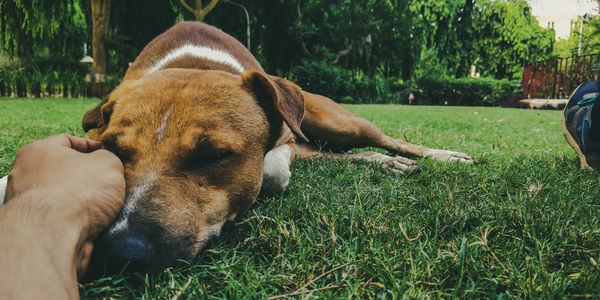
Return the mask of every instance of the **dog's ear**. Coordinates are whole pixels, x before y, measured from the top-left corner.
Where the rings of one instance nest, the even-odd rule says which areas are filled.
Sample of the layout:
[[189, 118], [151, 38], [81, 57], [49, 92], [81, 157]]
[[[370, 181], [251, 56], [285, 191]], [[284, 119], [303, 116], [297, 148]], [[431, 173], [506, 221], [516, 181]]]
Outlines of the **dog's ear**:
[[265, 105], [272, 107], [276, 113], [280, 115], [283, 120], [294, 133], [299, 137], [307, 141], [308, 140], [300, 128], [304, 113], [305, 100], [301, 88], [292, 82], [275, 76], [271, 76], [256, 70], [251, 70], [246, 72], [242, 76], [242, 81], [255, 95], [259, 101], [266, 101]]
[[87, 111], [84, 116], [82, 122], [82, 126], [85, 132], [94, 129], [101, 129], [105, 128], [109, 121], [114, 107], [115, 101], [109, 101], [109, 97], [105, 97], [97, 106]]

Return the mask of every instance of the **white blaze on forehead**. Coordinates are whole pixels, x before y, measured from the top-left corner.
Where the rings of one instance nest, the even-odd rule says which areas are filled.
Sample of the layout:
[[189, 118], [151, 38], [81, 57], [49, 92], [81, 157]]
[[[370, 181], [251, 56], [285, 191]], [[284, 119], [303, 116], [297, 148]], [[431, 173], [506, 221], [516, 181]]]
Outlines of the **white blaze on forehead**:
[[169, 63], [177, 59], [187, 55], [211, 61], [229, 66], [241, 73], [244, 73], [244, 68], [237, 59], [225, 51], [202, 46], [200, 46], [187, 44], [172, 50], [165, 56], [161, 59], [153, 63], [151, 67], [147, 69], [146, 73], [151, 73], [156, 71], [167, 65]]
[[142, 182], [138, 184], [133, 188], [133, 192], [127, 196], [126, 200], [119, 217], [113, 224], [109, 229], [108, 234], [114, 234], [123, 230], [127, 228], [128, 220], [129, 215], [133, 212], [137, 205], [139, 201], [148, 191], [154, 182], [156, 178], [156, 174], [152, 170]]
[[161, 123], [158, 129], [157, 130], [157, 137], [158, 141], [161, 141], [164, 135], [164, 134], [171, 111], [169, 110], [165, 115], [163, 118]]

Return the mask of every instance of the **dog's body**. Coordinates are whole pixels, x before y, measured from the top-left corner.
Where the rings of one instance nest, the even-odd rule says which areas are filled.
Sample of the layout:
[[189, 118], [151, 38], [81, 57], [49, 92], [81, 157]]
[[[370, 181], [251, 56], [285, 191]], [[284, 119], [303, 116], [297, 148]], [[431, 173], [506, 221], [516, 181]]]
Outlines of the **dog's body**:
[[341, 152], [354, 148], [370, 146], [413, 157], [426, 156], [445, 161], [473, 162], [466, 154], [449, 151], [429, 149], [386, 136], [371, 123], [347, 111], [330, 99], [303, 91], [291, 81], [265, 74], [259, 63], [242, 44], [214, 27], [195, 22], [182, 22], [155, 38], [142, 52], [129, 68], [122, 82], [107, 99], [86, 113], [83, 124], [89, 138], [101, 141], [105, 147], [118, 155], [124, 163], [127, 186], [127, 199], [119, 216], [97, 243], [96, 259], [115, 261], [132, 261], [132, 265], [149, 269], [159, 269], [179, 259], [192, 259], [212, 236], [218, 235], [222, 225], [250, 207], [260, 192], [280, 192], [285, 189], [291, 176], [289, 168], [295, 157], [306, 159], [322, 156], [340, 157], [380, 162], [385, 169], [396, 174], [416, 167], [415, 162], [405, 157], [369, 152], [347, 155]]

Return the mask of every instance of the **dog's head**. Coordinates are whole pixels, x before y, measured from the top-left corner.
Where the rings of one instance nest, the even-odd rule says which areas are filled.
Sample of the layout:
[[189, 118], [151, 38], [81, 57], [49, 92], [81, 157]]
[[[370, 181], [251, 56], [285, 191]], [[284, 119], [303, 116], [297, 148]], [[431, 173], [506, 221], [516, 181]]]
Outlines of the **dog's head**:
[[304, 111], [304, 101], [301, 90], [291, 82], [256, 71], [249, 71], [240, 76], [218, 71], [206, 71], [186, 69], [160, 70], [136, 80], [126, 80], [112, 92], [107, 99], [86, 113], [82, 125], [91, 138], [101, 141], [105, 148], [117, 154], [124, 164], [127, 193], [125, 205], [111, 226], [97, 241], [94, 259], [120, 263], [127, 261], [144, 270], [155, 270], [170, 265], [178, 259], [192, 259], [211, 237], [218, 235], [223, 224], [248, 208], [255, 201], [261, 186], [264, 157], [280, 134], [285, 122], [296, 135], [303, 137], [299, 127]]

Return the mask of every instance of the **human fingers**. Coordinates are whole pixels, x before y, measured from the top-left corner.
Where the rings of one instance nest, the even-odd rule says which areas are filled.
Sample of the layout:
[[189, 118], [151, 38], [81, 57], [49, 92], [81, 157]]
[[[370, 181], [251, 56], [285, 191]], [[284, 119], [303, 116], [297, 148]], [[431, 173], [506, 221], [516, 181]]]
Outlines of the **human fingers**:
[[86, 241], [77, 249], [76, 254], [76, 269], [78, 280], [81, 280], [87, 271], [93, 250], [93, 241]]
[[[119, 206], [123, 204], [125, 196], [125, 188], [126, 186], [124, 176], [124, 168], [122, 163], [116, 155], [104, 149], [100, 149], [86, 155], [86, 158], [91, 166], [96, 170], [96, 180], [99, 184], [101, 181], [103, 186], [102, 191], [103, 197], [99, 197], [97, 200], [102, 199], [101, 204], [108, 199], [114, 199]], [[114, 213], [115, 214], [118, 212], [118, 208]]]
[[124, 168], [122, 163], [120, 159], [113, 153], [107, 150], [103, 149], [99, 149], [94, 151], [89, 154], [89, 157], [94, 159], [98, 162], [105, 164], [110, 167], [114, 168], [118, 170], [122, 173], [124, 172]]
[[101, 143], [86, 138], [82, 138], [69, 135], [65, 134], [57, 134], [59, 135], [54, 135], [46, 138], [42, 141], [52, 144], [59, 145], [71, 148], [80, 152], [87, 153], [94, 151], [101, 148]]

